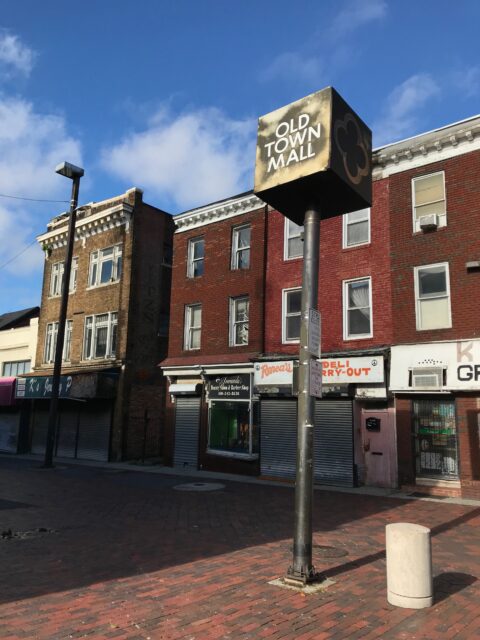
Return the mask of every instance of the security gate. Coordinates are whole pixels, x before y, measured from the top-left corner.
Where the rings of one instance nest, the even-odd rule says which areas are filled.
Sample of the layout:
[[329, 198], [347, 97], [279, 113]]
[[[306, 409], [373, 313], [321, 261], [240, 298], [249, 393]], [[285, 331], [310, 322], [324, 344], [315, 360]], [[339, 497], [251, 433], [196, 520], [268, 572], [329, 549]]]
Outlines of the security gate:
[[455, 412], [455, 401], [448, 400], [418, 399], [413, 401], [413, 433], [416, 468], [416, 474], [420, 477], [435, 477], [445, 479], [458, 479], [458, 465], [457, 442]]
[[175, 420], [174, 466], [187, 467], [197, 469], [198, 465], [198, 443], [201, 397], [177, 396], [175, 402], [176, 407]]
[[[314, 478], [316, 483], [340, 486], [354, 486], [353, 435], [352, 401], [348, 400], [335, 401], [327, 400], [317, 400], [315, 404], [314, 459]], [[294, 478], [296, 473], [297, 400], [293, 399], [272, 400], [266, 399], [261, 401], [261, 474], [265, 476]]]

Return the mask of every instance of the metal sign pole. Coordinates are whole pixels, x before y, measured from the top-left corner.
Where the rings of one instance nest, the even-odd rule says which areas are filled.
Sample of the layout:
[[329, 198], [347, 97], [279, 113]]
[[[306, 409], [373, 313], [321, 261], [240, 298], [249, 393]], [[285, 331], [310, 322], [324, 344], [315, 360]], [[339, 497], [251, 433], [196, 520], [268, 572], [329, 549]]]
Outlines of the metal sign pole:
[[309, 309], [317, 309], [318, 295], [319, 253], [320, 239], [320, 210], [315, 206], [310, 206], [305, 213], [304, 224], [304, 253], [301, 310], [298, 401], [297, 434], [297, 457], [295, 497], [295, 517], [293, 549], [293, 561], [284, 580], [304, 584], [314, 581], [317, 576], [312, 561], [312, 530], [314, 418], [315, 400], [310, 394], [309, 370], [312, 357], [308, 350], [308, 331]]

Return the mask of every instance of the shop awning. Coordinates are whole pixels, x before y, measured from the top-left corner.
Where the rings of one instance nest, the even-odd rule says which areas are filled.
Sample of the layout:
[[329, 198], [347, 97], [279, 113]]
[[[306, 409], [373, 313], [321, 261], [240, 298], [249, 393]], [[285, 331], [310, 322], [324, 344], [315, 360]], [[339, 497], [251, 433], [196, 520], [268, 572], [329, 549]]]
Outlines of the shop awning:
[[168, 392], [173, 395], [178, 395], [197, 394], [199, 391], [199, 385], [192, 383], [186, 383], [182, 384], [179, 383], [175, 384], [170, 384]]
[[15, 385], [16, 377], [4, 377], [0, 379], [0, 406], [12, 406], [15, 402]]

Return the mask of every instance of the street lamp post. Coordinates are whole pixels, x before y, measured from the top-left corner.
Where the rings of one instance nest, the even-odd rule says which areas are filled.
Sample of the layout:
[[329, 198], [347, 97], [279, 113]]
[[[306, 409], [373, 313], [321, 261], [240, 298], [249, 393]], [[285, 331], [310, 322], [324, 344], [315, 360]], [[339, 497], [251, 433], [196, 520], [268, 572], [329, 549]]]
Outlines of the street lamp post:
[[45, 469], [53, 467], [53, 454], [57, 421], [61, 369], [64, 343], [71, 268], [75, 231], [76, 217], [80, 179], [85, 174], [83, 169], [64, 161], [54, 169], [59, 174], [71, 179], [72, 185], [69, 222], [67, 240], [67, 249], [64, 267], [63, 280], [61, 292], [61, 301], [56, 344], [52, 385], [45, 453], [44, 464]]

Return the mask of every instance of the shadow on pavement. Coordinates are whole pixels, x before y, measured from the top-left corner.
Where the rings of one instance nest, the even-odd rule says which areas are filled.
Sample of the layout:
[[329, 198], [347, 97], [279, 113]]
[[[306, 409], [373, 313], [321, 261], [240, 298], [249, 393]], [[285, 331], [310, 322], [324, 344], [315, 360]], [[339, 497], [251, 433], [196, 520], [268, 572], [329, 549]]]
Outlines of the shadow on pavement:
[[[114, 474], [105, 469], [69, 467], [43, 471], [24, 461], [0, 459], [2, 498], [8, 498], [13, 506], [1, 511], [0, 530], [25, 531], [42, 527], [56, 533], [30, 539], [11, 539], [0, 542], [0, 602], [4, 603], [86, 587], [95, 584], [168, 569], [177, 575], [195, 573], [194, 562], [209, 561], [205, 572], [221, 571], [222, 555], [251, 548], [248, 559], [263, 557], [271, 551], [256, 548], [272, 544], [274, 552], [293, 536], [294, 493], [292, 488], [224, 481], [224, 491], [199, 493], [173, 490], [174, 485], [191, 482], [191, 478], [129, 472]], [[438, 508], [438, 504], [326, 491], [315, 491], [313, 526], [315, 535], [327, 544], [337, 537], [356, 556], [370, 549], [377, 551], [321, 572], [332, 577], [384, 557], [384, 524], [417, 514], [431, 523], [433, 536], [463, 524], [480, 514], [480, 510], [454, 505]], [[292, 558], [285, 550], [284, 570]]]
[[457, 572], [444, 572], [434, 577], [433, 581], [434, 603], [435, 605], [454, 594], [474, 584], [478, 579], [474, 576], [468, 574]]

